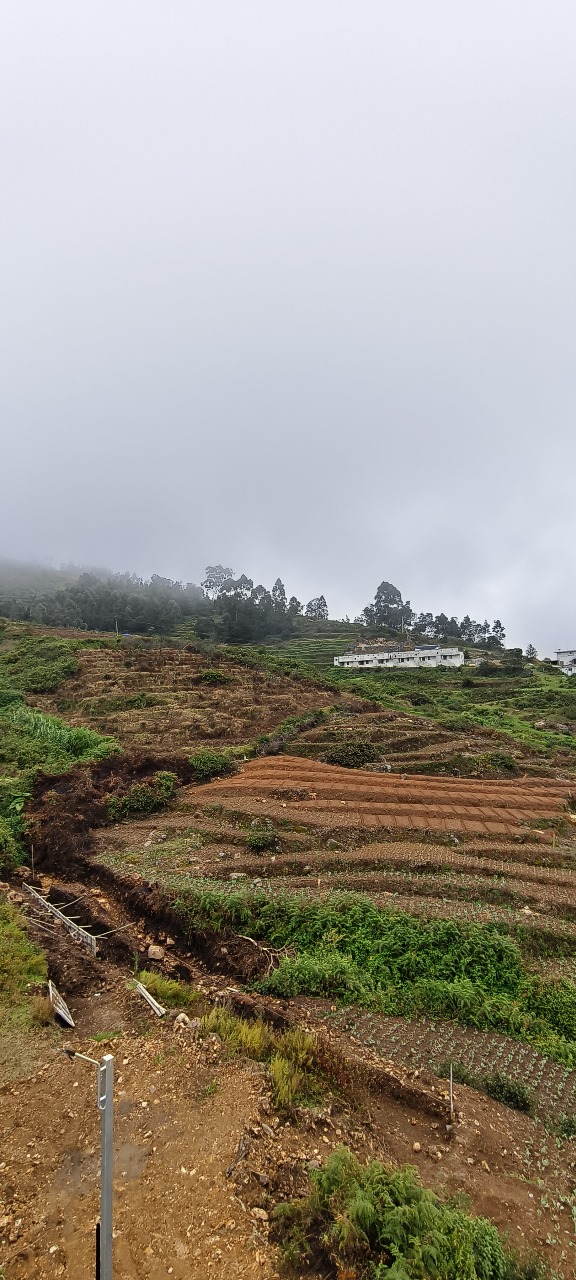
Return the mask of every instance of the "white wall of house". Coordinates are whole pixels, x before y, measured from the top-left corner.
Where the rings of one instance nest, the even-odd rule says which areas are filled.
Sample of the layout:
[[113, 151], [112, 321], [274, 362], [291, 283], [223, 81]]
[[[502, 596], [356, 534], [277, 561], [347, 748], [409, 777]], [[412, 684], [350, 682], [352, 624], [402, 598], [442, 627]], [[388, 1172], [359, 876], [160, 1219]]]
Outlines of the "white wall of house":
[[557, 660], [564, 673], [568, 675], [576, 675], [576, 649], [568, 650], [556, 651]]
[[463, 651], [457, 648], [444, 648], [437, 646], [422, 646], [409, 650], [377, 650], [370, 652], [365, 650], [355, 653], [347, 653], [334, 658], [334, 666], [341, 668], [366, 669], [413, 668], [425, 668], [442, 666], [449, 667], [460, 667], [464, 661]]

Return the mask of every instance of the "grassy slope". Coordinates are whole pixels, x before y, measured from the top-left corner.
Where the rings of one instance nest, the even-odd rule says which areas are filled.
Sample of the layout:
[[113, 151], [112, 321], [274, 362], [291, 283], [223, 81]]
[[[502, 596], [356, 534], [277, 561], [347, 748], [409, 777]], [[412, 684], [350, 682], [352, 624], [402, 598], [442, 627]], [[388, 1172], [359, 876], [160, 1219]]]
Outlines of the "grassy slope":
[[72, 728], [55, 717], [47, 716], [29, 706], [24, 700], [33, 701], [34, 694], [54, 690], [78, 669], [76, 652], [83, 642], [50, 635], [34, 635], [26, 627], [7, 624], [0, 631], [0, 864], [8, 865], [18, 857], [18, 842], [23, 830], [23, 809], [37, 770], [58, 774], [66, 771], [76, 763], [101, 758], [119, 749], [115, 741], [85, 728]]
[[33, 1018], [33, 1007], [27, 988], [46, 980], [46, 963], [43, 955], [26, 936], [22, 929], [16, 912], [6, 903], [0, 901], [0, 1027], [8, 1025], [23, 1027], [29, 1025]]
[[490, 729], [545, 755], [551, 754], [576, 765], [576, 687], [559, 671], [541, 664], [527, 666], [523, 675], [479, 676], [473, 669], [418, 671], [364, 671], [335, 670], [330, 659], [342, 649], [339, 640], [315, 640], [303, 639], [279, 646], [244, 648], [243, 653], [271, 669], [323, 680], [329, 687], [368, 698], [386, 707], [437, 720], [448, 727]]

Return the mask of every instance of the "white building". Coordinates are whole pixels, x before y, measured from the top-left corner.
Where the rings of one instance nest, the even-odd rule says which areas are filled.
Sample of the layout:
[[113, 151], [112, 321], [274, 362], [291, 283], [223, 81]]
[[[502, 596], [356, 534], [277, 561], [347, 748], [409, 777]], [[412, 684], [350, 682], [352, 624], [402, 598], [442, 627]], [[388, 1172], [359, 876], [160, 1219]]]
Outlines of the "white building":
[[386, 669], [400, 667], [412, 668], [449, 667], [460, 667], [464, 662], [464, 652], [457, 648], [445, 648], [433, 645], [406, 649], [383, 649], [371, 651], [363, 650], [348, 653], [334, 658], [334, 666], [341, 668], [370, 669]]
[[570, 675], [576, 675], [576, 649], [570, 650], [556, 651], [556, 657], [559, 665], [565, 674]]

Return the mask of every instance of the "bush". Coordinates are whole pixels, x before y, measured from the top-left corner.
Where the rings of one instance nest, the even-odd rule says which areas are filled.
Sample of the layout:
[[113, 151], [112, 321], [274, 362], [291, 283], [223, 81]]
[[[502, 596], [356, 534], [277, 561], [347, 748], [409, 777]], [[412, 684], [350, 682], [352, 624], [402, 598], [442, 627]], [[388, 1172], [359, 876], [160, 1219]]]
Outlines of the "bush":
[[316, 1044], [314, 1037], [298, 1028], [292, 1028], [281, 1034], [275, 1033], [260, 1019], [250, 1021], [237, 1017], [224, 1006], [215, 1006], [201, 1020], [200, 1034], [204, 1035], [217, 1034], [232, 1053], [242, 1053], [255, 1060], [268, 1062], [274, 1103], [282, 1111], [290, 1111], [298, 1100], [318, 1094], [318, 1082], [311, 1073], [314, 1067]]
[[108, 799], [106, 807], [108, 819], [113, 822], [137, 814], [144, 814], [160, 810], [168, 805], [178, 784], [177, 775], [167, 771], [157, 771], [149, 783], [134, 783], [122, 796], [113, 796]]
[[343, 999], [360, 998], [367, 995], [369, 990], [361, 972], [350, 957], [341, 955], [337, 950], [319, 950], [313, 953], [304, 953], [294, 958], [283, 957], [278, 967], [254, 986], [256, 990], [284, 998], [292, 998], [302, 994], [314, 996], [337, 996]]
[[71, 726], [55, 717], [46, 715], [23, 704], [19, 704], [13, 707], [8, 714], [9, 722], [28, 736], [43, 741], [54, 751], [70, 758], [69, 762], [95, 760], [103, 759], [121, 750], [113, 738], [104, 736], [88, 728]]
[[53, 692], [63, 681], [78, 671], [79, 663], [76, 652], [79, 646], [77, 642], [67, 640], [54, 636], [26, 636], [18, 641], [15, 647], [0, 655], [0, 686], [30, 692]]
[[237, 764], [229, 754], [205, 749], [197, 752], [188, 759], [193, 772], [193, 780], [199, 784], [207, 782], [214, 778], [234, 773], [237, 769]]
[[212, 668], [205, 668], [198, 671], [196, 678], [197, 682], [208, 684], [214, 686], [221, 686], [235, 683], [234, 678], [228, 674]]
[[[532, 1112], [533, 1106], [533, 1096], [523, 1083], [497, 1071], [490, 1074], [477, 1074], [461, 1062], [452, 1063], [452, 1071], [454, 1081], [464, 1084], [479, 1091], [511, 1108], [528, 1114]], [[440, 1075], [449, 1076], [450, 1063], [443, 1063], [437, 1069]]]
[[375, 744], [364, 741], [346, 741], [335, 745], [326, 752], [324, 758], [326, 763], [347, 768], [361, 768], [366, 764], [376, 762], [381, 756], [382, 752]]
[[522, 1112], [531, 1113], [533, 1106], [533, 1101], [531, 1093], [522, 1082], [513, 1079], [500, 1072], [495, 1072], [484, 1077], [484, 1089], [488, 1096], [497, 1101], [501, 1102], [511, 1108]]
[[260, 826], [250, 830], [247, 835], [246, 840], [248, 847], [255, 852], [263, 852], [267, 850], [276, 848], [277, 842], [277, 837], [276, 833], [271, 827]]
[[470, 1216], [452, 1202], [445, 1202], [422, 1185], [414, 1168], [393, 1168], [375, 1161], [363, 1166], [347, 1148], [339, 1148], [329, 1156], [323, 1168], [310, 1172], [311, 1189], [307, 1197], [277, 1206], [273, 1216], [275, 1235], [285, 1259], [296, 1268], [304, 1267], [323, 1272], [370, 1276], [375, 1280], [421, 1280], [432, 1275], [437, 1280], [504, 1280], [514, 1274], [497, 1228], [485, 1218]]
[[19, 854], [18, 845], [7, 818], [0, 816], [0, 871], [4, 873], [13, 870], [18, 864], [20, 860]]

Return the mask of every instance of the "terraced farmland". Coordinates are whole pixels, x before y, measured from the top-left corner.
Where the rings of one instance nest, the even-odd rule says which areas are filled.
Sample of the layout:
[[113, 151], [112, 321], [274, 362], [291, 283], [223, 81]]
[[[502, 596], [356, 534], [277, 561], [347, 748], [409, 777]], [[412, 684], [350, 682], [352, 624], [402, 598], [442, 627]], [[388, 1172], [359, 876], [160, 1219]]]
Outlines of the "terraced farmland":
[[246, 762], [238, 774], [203, 786], [183, 788], [176, 811], [94, 833], [99, 857], [129, 874], [137, 873], [175, 888], [202, 878], [230, 884], [257, 883], [272, 893], [291, 891], [317, 896], [340, 890], [368, 894], [378, 905], [424, 917], [500, 924], [541, 940], [537, 949], [551, 949], [554, 955], [568, 957], [576, 940], [576, 877], [571, 816], [567, 809], [572, 784], [531, 778], [493, 782], [394, 775], [336, 768], [282, 755]]
[[528, 778], [488, 783], [472, 779], [439, 779], [422, 776], [402, 777], [395, 774], [376, 774], [367, 770], [342, 769], [284, 755], [247, 762], [237, 775], [196, 790], [196, 802], [210, 802], [246, 815], [262, 811], [259, 806], [266, 805], [266, 816], [293, 823], [303, 823], [309, 828], [365, 833], [434, 832], [447, 835], [525, 839], [530, 833], [538, 841], [554, 843], [554, 832], [542, 826], [563, 819], [571, 792], [571, 782]]
[[[342, 746], [367, 745], [372, 748], [376, 760], [393, 771], [402, 772], [495, 777], [523, 773], [549, 775], [553, 770], [549, 759], [519, 742], [507, 738], [499, 731], [480, 728], [472, 724], [459, 728], [423, 716], [394, 710], [376, 710], [372, 707], [361, 715], [344, 713], [303, 733], [293, 748], [293, 753], [318, 761], [329, 760], [332, 752]], [[569, 775], [573, 768], [573, 761], [564, 761], [562, 768]]]
[[[270, 732], [288, 716], [327, 705], [331, 697], [315, 684], [283, 675], [270, 674], [217, 654], [209, 658], [193, 650], [168, 648], [148, 651], [106, 648], [79, 652], [79, 670], [53, 695], [35, 696], [35, 704], [49, 713], [63, 715], [70, 724], [89, 725], [117, 738], [126, 749], [138, 748], [172, 753], [203, 745], [248, 743], [259, 734]], [[353, 697], [346, 701], [361, 706], [360, 700]]]

